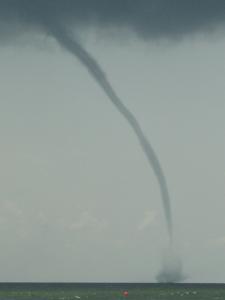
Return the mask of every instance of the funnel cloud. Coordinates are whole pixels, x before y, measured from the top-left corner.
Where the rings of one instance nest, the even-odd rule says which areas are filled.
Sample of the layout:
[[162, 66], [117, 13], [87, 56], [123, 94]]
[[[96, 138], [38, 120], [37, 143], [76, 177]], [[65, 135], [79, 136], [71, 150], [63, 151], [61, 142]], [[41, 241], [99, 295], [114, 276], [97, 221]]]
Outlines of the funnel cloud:
[[[99, 65], [91, 55], [82, 47], [80, 43], [71, 38], [65, 31], [58, 29], [51, 32], [52, 34], [57, 40], [61, 45], [77, 57], [87, 69], [100, 86], [117, 109], [123, 116], [127, 121], [135, 133], [142, 148], [147, 158], [151, 165], [158, 180], [160, 187], [168, 229], [171, 240], [172, 238], [172, 220], [171, 213], [170, 200], [166, 180], [157, 156], [148, 140], [144, 134], [137, 120], [133, 114], [127, 108], [120, 99], [117, 95], [113, 89], [106, 76]], [[54, 30], [56, 27], [54, 25]]]

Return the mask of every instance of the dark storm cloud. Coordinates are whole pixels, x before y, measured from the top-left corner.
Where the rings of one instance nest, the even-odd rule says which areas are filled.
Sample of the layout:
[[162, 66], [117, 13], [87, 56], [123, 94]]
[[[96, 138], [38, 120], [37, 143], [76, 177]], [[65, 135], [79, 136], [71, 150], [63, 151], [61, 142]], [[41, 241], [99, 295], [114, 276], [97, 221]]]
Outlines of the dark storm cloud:
[[[54, 20], [61, 23], [65, 26], [73, 25], [76, 27], [85, 27], [93, 26], [106, 28], [109, 27], [124, 27], [146, 38], [167, 37], [178, 37], [182, 35], [196, 31], [212, 29], [225, 22], [225, 0], [112, 0], [14, 0], [0, 0], [0, 10], [1, 30], [2, 34], [6, 34], [14, 29], [18, 31], [18, 24], [23, 27], [29, 26], [29, 28], [36, 27], [43, 30], [46, 25]], [[10, 31], [6, 24], [11, 27]]]

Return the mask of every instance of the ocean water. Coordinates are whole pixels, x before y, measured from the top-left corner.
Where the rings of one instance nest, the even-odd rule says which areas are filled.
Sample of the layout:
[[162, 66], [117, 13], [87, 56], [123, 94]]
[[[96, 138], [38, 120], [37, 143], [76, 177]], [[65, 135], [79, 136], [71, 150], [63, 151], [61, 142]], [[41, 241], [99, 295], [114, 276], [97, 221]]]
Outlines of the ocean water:
[[[13, 300], [15, 299], [26, 300], [30, 299], [35, 300], [80, 300], [78, 299], [87, 300], [125, 300], [123, 299], [132, 300], [168, 300], [178, 299], [191, 300], [205, 300], [209, 299], [220, 300], [225, 300], [225, 284], [165, 284], [143, 283], [0, 283], [0, 300]], [[126, 298], [123, 294], [124, 289], [128, 291], [128, 295]]]

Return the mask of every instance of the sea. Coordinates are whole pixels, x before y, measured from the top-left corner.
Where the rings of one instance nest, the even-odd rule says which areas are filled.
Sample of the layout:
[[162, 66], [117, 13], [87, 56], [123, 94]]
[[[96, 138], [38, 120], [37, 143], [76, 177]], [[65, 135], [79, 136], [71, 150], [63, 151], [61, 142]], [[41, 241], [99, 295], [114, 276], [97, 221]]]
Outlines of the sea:
[[0, 283], [0, 300], [29, 300], [80, 300], [131, 300], [168, 300], [178, 299], [191, 300], [225, 300], [225, 284], [208, 284], [200, 283], [202, 284], [182, 283], [178, 284], [142, 283]]

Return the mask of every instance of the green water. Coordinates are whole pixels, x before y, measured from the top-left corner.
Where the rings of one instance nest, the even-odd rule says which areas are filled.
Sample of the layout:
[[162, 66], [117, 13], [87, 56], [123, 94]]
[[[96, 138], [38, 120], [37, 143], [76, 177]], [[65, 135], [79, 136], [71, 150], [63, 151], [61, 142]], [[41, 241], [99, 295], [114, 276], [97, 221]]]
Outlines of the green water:
[[[165, 300], [175, 299], [194, 300], [205, 300], [209, 299], [220, 300], [225, 300], [225, 284], [143, 284], [122, 283], [118, 284], [84, 283], [25, 283], [0, 283], [0, 300], [27, 299], [38, 300], [68, 300], [72, 299], [77, 300], [99, 300], [103, 299], [108, 300], [139, 300], [143, 299], [156, 300], [160, 299]], [[129, 293], [128, 297], [123, 297], [123, 291], [127, 289]]]

